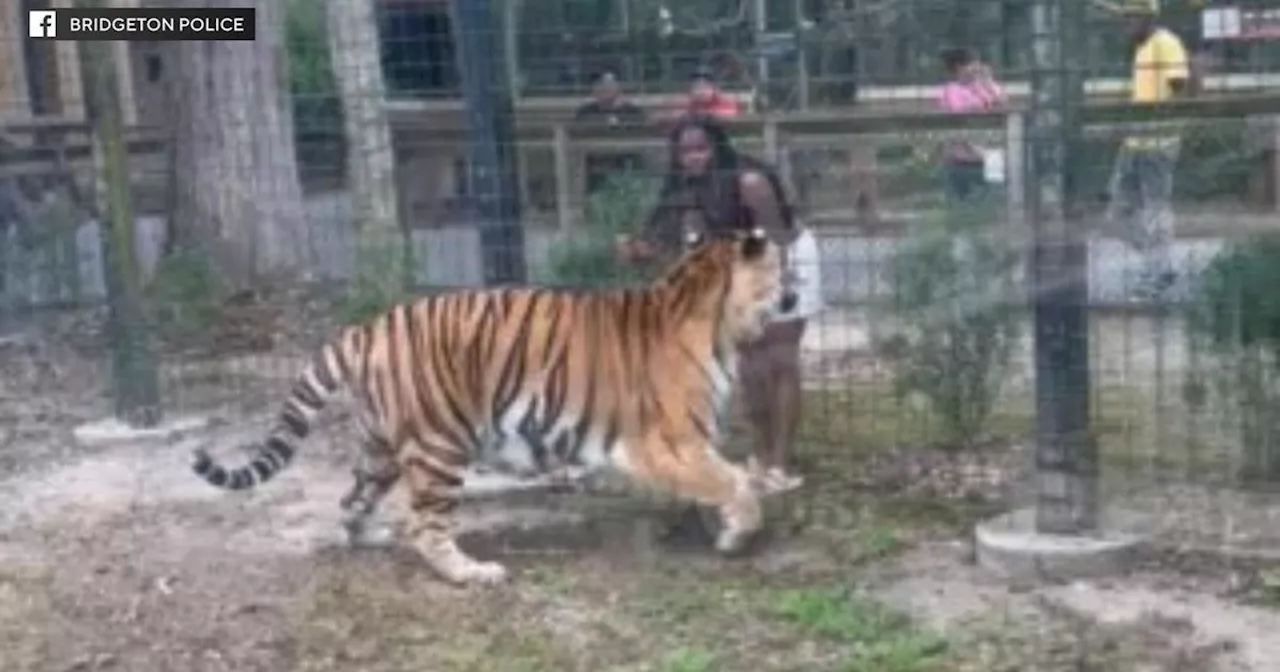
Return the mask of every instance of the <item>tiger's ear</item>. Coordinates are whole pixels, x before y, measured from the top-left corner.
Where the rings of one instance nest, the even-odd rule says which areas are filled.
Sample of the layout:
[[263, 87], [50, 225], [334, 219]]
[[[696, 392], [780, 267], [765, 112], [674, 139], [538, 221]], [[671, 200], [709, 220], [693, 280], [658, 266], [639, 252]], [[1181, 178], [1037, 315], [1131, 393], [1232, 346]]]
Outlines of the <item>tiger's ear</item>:
[[763, 256], [767, 249], [769, 240], [762, 228], [754, 228], [741, 239], [740, 245], [741, 255], [744, 260], [751, 261], [758, 259]]
[[692, 249], [702, 244], [704, 238], [702, 232], [695, 230], [688, 230], [685, 235], [685, 243], [686, 249]]

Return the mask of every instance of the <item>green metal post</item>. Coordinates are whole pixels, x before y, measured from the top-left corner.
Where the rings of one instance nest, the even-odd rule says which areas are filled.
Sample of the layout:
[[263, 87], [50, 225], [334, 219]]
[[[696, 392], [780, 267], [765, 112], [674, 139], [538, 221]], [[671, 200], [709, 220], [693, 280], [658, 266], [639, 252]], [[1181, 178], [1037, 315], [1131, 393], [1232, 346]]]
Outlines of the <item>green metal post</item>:
[[1083, 85], [1082, 52], [1076, 47], [1083, 43], [1085, 3], [1078, 0], [1032, 0], [1032, 98], [1028, 116], [1027, 202], [1035, 240], [1033, 267], [1037, 432], [1037, 530], [1043, 533], [1078, 534], [1096, 527], [1098, 507], [1098, 456], [1090, 425], [1090, 365], [1088, 317], [1087, 240], [1079, 220], [1079, 147]]
[[[135, 225], [130, 195], [130, 177], [115, 58], [109, 41], [81, 41], [79, 45], [87, 116], [91, 126], [97, 179], [96, 202], [104, 252], [114, 403], [117, 418], [133, 427], [155, 427], [161, 420], [157, 364], [149, 345], [141, 295], [141, 279], [135, 252]], [[81, 0], [80, 7], [100, 7], [102, 3], [91, 0]]]
[[502, 66], [506, 57], [497, 6], [492, 0], [453, 0], [454, 21], [470, 145], [468, 178], [472, 209], [479, 220], [485, 284], [491, 286], [521, 283], [526, 279], [526, 270], [515, 140], [515, 117], [509, 78]]

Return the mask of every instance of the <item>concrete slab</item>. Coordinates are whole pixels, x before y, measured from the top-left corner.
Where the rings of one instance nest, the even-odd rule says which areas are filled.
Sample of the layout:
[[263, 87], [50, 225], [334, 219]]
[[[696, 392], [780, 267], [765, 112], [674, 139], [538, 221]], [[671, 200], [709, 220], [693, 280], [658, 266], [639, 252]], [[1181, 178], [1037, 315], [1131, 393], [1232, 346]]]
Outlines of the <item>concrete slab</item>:
[[977, 525], [975, 529], [975, 548], [978, 565], [1012, 580], [1058, 582], [1117, 574], [1126, 570], [1139, 547], [1148, 540], [1150, 525], [1145, 518], [1134, 513], [1117, 510], [1106, 510], [1100, 517], [1099, 529], [1091, 535], [1077, 536], [1042, 534], [1035, 529], [1035, 508], [1025, 508], [1001, 515]]
[[132, 427], [113, 417], [82, 424], [73, 429], [73, 435], [77, 442], [89, 447], [148, 441], [167, 441], [175, 439], [185, 434], [206, 429], [212, 424], [209, 418], [200, 416], [178, 416], [165, 421], [155, 427], [145, 428]]

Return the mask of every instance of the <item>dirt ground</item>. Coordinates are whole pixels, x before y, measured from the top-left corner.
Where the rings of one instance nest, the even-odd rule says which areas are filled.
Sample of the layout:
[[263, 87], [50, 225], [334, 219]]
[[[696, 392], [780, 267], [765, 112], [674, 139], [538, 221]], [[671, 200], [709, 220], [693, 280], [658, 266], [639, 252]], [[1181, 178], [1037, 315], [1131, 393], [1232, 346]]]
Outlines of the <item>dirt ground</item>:
[[[752, 557], [730, 560], [716, 557], [682, 508], [650, 497], [608, 492], [478, 506], [469, 519], [490, 531], [467, 539], [477, 554], [500, 558], [517, 571], [504, 587], [459, 589], [439, 583], [409, 552], [396, 549], [348, 549], [339, 534], [337, 499], [348, 484], [349, 436], [339, 423], [313, 440], [290, 469], [259, 491], [225, 494], [200, 483], [187, 469], [192, 446], [232, 446], [261, 429], [265, 400], [285, 389], [285, 370], [263, 368], [253, 380], [217, 375], [202, 383], [185, 371], [183, 408], [216, 408], [224, 424], [171, 441], [89, 448], [75, 444], [71, 429], [108, 413], [99, 366], [48, 347], [37, 357], [0, 357], [0, 592], [0, 670], [16, 672], [169, 671], [635, 671], [674, 672], [820, 670], [839, 672], [1009, 671], [1256, 671], [1280, 669], [1278, 593], [1267, 567], [1212, 558], [1152, 557], [1133, 575], [1109, 581], [1059, 585], [1009, 585], [973, 567], [968, 540], [973, 520], [1003, 505], [871, 486], [843, 471], [866, 456], [805, 445], [798, 459], [810, 476], [802, 493], [771, 503], [771, 534]], [[514, 511], [543, 526], [540, 531], [517, 530]]]

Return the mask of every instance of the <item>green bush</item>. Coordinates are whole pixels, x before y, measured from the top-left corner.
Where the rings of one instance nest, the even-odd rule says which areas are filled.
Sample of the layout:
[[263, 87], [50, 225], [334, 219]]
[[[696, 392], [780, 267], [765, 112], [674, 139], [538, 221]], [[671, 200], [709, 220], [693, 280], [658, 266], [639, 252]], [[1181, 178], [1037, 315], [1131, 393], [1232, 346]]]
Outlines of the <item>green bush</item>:
[[888, 270], [896, 298], [895, 315], [903, 328], [893, 355], [897, 358], [895, 389], [900, 398], [913, 394], [922, 395], [940, 424], [947, 446], [958, 449], [974, 445], [978, 441], [996, 405], [1019, 337], [1019, 302], [1012, 300], [1013, 274], [1020, 259], [1019, 250], [1010, 245], [994, 223], [999, 221], [990, 203], [954, 207], [913, 227]]
[[1196, 333], [1206, 339], [1205, 344], [1218, 352], [1257, 348], [1269, 351], [1272, 356], [1280, 355], [1280, 292], [1275, 291], [1280, 285], [1280, 238], [1269, 235], [1230, 245], [1214, 257], [1199, 276], [1189, 316], [1189, 324]]
[[175, 343], [202, 343], [217, 319], [228, 289], [214, 270], [208, 256], [196, 250], [178, 249], [162, 257], [152, 276], [144, 287], [143, 296], [149, 323], [162, 340]]
[[643, 280], [649, 276], [643, 269], [620, 262], [614, 252], [618, 235], [631, 235], [637, 232], [649, 210], [655, 190], [650, 180], [636, 173], [622, 173], [612, 178], [588, 198], [585, 210], [585, 221], [573, 238], [556, 242], [549, 254], [549, 268], [552, 281], [557, 284], [586, 287], [627, 284]]
[[356, 244], [356, 276], [337, 307], [339, 319], [345, 324], [351, 325], [364, 323], [385, 312], [394, 306], [411, 300], [413, 296], [411, 289], [412, 279], [406, 274], [412, 263], [409, 245], [398, 233], [388, 240], [365, 233]]
[[1186, 316], [1192, 352], [1209, 355], [1208, 360], [1196, 368], [1187, 391], [1194, 408], [1215, 404], [1217, 418], [1232, 425], [1244, 454], [1239, 477], [1246, 482], [1273, 482], [1280, 479], [1280, 416], [1273, 411], [1280, 403], [1280, 296], [1274, 288], [1280, 287], [1280, 237], [1265, 236], [1229, 246], [1216, 255], [1199, 275], [1193, 300], [1189, 304]]

